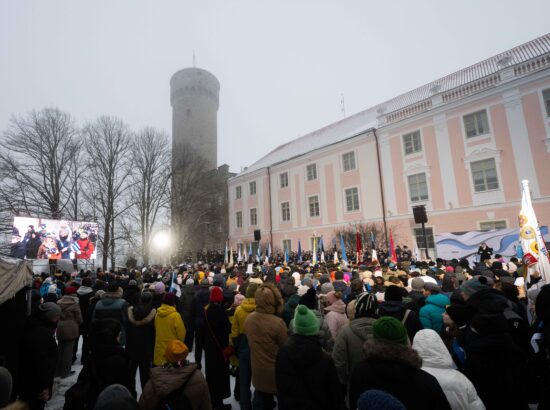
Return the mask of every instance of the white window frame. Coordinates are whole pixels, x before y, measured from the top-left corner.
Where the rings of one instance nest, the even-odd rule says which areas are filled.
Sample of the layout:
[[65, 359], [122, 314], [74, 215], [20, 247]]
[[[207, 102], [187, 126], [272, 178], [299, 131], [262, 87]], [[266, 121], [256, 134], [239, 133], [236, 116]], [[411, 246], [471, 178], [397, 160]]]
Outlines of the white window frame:
[[257, 186], [256, 181], [250, 181], [249, 184], [249, 196], [256, 195], [257, 190]]
[[[418, 172], [420, 173], [416, 173], [408, 175], [407, 176], [407, 183], [409, 195], [409, 199], [410, 203], [419, 203], [428, 202], [430, 198], [430, 193], [428, 180], [428, 176], [426, 172]], [[412, 199], [412, 193], [410, 181], [410, 178], [419, 176], [420, 175], [424, 175], [425, 182], [426, 186], [426, 193], [427, 197], [425, 198]]]
[[[508, 221], [505, 219], [500, 219], [496, 220], [492, 220], [480, 221], [478, 222], [479, 230], [482, 231], [489, 231], [495, 229], [507, 229], [508, 227]], [[488, 229], [484, 229], [482, 228], [483, 224], [490, 224], [493, 226], [492, 227]], [[494, 226], [498, 223], [504, 223], [504, 227], [502, 228], [497, 228]]]
[[251, 208], [249, 212], [250, 218], [250, 226], [256, 226], [257, 224], [257, 208]]
[[[474, 160], [469, 162], [470, 174], [473, 192], [478, 194], [488, 192], [501, 190], [502, 188], [501, 180], [498, 168], [498, 163], [497, 159], [493, 157], [485, 158]], [[487, 161], [493, 160], [494, 166], [497, 181], [497, 188], [489, 188], [487, 185], [487, 181], [485, 176], [485, 185], [486, 189], [480, 190], [476, 190], [476, 186], [475, 181], [473, 176], [474, 174], [472, 168], [474, 164]]]
[[[423, 152], [423, 148], [422, 133], [420, 129], [413, 131], [403, 134], [401, 138], [402, 143], [403, 147], [403, 151], [405, 156], [417, 154]], [[407, 146], [406, 141], [405, 141], [407, 137], [413, 137], [418, 134], [418, 138], [419, 148], [420, 149], [414, 150], [414, 139], [412, 142], [413, 151], [409, 152], [407, 152]]]
[[242, 186], [240, 185], [235, 187], [235, 195], [236, 199], [241, 199], [242, 197]]
[[[546, 88], [541, 90], [541, 95], [543, 107], [543, 113], [544, 113], [546, 117], [550, 117], [550, 88]], [[548, 99], [544, 98], [546, 93]], [[548, 105], [547, 103], [548, 100]]]
[[284, 188], [288, 187], [289, 183], [289, 177], [288, 172], [284, 172], [280, 174], [279, 177], [280, 188]]
[[282, 240], [282, 244], [283, 254], [285, 250], [286, 249], [289, 254], [292, 252], [292, 240], [290, 239], [284, 239]]
[[[308, 196], [308, 212], [309, 218], [316, 218], [320, 217], [320, 198], [318, 194], [314, 195]], [[312, 198], [317, 198], [317, 202], [316, 200], [317, 206], [317, 214], [312, 216], [311, 209], [312, 211], [311, 206], [314, 205], [310, 202]]]
[[[282, 223], [286, 223], [291, 221], [291, 216], [290, 201], [283, 201], [285, 202], [281, 202], [280, 206], [281, 214], [281, 221]], [[283, 206], [283, 205], [287, 204], [288, 206], [288, 219], [285, 219], [284, 216], [285, 216]]]
[[[341, 155], [342, 164], [342, 168], [343, 172], [348, 172], [353, 171], [357, 169], [357, 165], [356, 156], [355, 150], [351, 150], [353, 151], [346, 152]], [[349, 157], [351, 154], [352, 164], [350, 160], [349, 168], [346, 167], [346, 158], [350, 158]]]
[[[435, 232], [433, 226], [425, 226], [426, 232], [428, 250], [432, 259], [434, 259], [438, 256], [436, 254], [435, 241]], [[418, 225], [412, 226], [412, 235], [421, 254], [421, 258], [425, 258], [425, 252], [423, 246], [424, 246], [423, 239], [420, 242], [416, 239], [418, 238], [415, 231], [418, 229], [421, 233], [422, 228]], [[434, 246], [430, 248], [430, 239], [429, 241], [430, 236], [429, 231], [431, 231], [432, 243]], [[420, 232], [420, 236], [422, 239], [422, 235]]]
[[[352, 186], [344, 188], [343, 192], [344, 198], [344, 203], [345, 213], [351, 213], [360, 212], [361, 210], [361, 202], [359, 186]], [[348, 209], [347, 196], [347, 191], [353, 190], [351, 189], [355, 189], [357, 192], [357, 202], [358, 208], [356, 209], [351, 209], [353, 210]]]
[[[468, 141], [474, 138], [487, 136], [489, 138], [492, 134], [492, 129], [493, 129], [490, 118], [489, 111], [488, 107], [485, 107], [462, 115], [462, 126], [465, 139]], [[467, 135], [467, 130], [465, 120], [466, 117], [477, 114], [482, 112], [486, 112], [485, 113], [487, 120], [488, 131], [487, 129], [484, 133], [470, 136]], [[477, 128], [477, 119], [476, 122], [476, 130]]]
[[[241, 211], [236, 211], [235, 218], [236, 228], [242, 228], [243, 226], [243, 212]], [[240, 221], [238, 220], [240, 219]], [[240, 215], [240, 218], [239, 217]]]
[[[306, 166], [306, 180], [308, 181], [312, 181], [317, 180], [318, 176], [317, 164], [316, 163], [312, 163], [307, 165]], [[309, 170], [312, 169], [314, 170], [314, 175], [311, 179]]]

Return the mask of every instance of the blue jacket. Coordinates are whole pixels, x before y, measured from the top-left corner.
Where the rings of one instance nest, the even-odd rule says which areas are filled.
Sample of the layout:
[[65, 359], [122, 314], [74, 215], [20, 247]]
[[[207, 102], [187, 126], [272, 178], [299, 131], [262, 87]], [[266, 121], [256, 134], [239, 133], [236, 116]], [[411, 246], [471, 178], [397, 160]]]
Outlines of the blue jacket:
[[425, 329], [432, 329], [439, 333], [443, 330], [443, 322], [442, 315], [445, 311], [445, 307], [450, 304], [450, 299], [443, 294], [434, 294], [427, 297], [424, 306], [420, 310], [419, 314], [421, 323]]

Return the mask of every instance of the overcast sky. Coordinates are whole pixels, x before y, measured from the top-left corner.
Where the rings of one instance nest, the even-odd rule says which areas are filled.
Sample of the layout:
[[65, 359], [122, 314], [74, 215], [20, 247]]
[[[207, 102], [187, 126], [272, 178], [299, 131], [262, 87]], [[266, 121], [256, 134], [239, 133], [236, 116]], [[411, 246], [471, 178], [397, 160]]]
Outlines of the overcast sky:
[[221, 83], [218, 123], [218, 164], [227, 163], [234, 172], [251, 164], [277, 146], [342, 118], [341, 93], [345, 96], [346, 114], [350, 115], [428, 82], [544, 34], [550, 30], [550, 1], [513, 0], [355, 1], [294, 0], [264, 1], [149, 0], [36, 1], [0, 0], [0, 131], [5, 129], [12, 114], [24, 114], [33, 109], [55, 106], [72, 114], [80, 124], [102, 114], [118, 115], [135, 130], [148, 125], [171, 131], [171, 108], [169, 100], [169, 79], [175, 71], [192, 65], [194, 49], [198, 66], [212, 72]]

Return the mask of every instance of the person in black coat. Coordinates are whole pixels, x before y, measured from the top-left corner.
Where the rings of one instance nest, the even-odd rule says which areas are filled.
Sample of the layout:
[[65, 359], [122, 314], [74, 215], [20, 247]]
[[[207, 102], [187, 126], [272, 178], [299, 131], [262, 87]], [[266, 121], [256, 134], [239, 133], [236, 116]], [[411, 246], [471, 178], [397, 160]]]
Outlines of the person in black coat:
[[436, 378], [421, 369], [422, 360], [418, 354], [409, 344], [406, 330], [402, 323], [393, 317], [382, 317], [373, 323], [373, 341], [367, 341], [364, 347], [365, 359], [357, 364], [352, 372], [349, 384], [349, 408], [356, 409], [359, 396], [365, 391], [375, 389], [384, 391], [394, 396], [402, 402], [408, 410], [438, 410], [451, 409], [450, 405]]
[[177, 309], [181, 316], [183, 320], [186, 330], [186, 334], [184, 342], [187, 347], [191, 352], [193, 349], [193, 345], [194, 337], [195, 333], [193, 325], [193, 320], [191, 310], [191, 305], [195, 295], [195, 284], [193, 279], [189, 277], [186, 281], [183, 287], [182, 292]]
[[28, 241], [26, 243], [26, 258], [29, 259], [36, 259], [37, 257], [38, 252], [39, 248], [42, 243], [40, 236], [35, 232], [34, 231], [30, 233], [30, 237]]
[[404, 305], [402, 292], [400, 287], [393, 285], [386, 287], [385, 296], [385, 301], [380, 304], [378, 312], [379, 316], [391, 316], [404, 323], [409, 338], [412, 342], [416, 333], [423, 328], [418, 316], [413, 310], [409, 309]]
[[10, 249], [10, 257], [21, 259], [24, 259], [26, 255], [26, 246], [21, 240], [21, 235], [17, 234], [13, 236], [15, 241], [16, 242], [12, 242]]
[[210, 296], [209, 283], [207, 279], [203, 279], [200, 283], [200, 290], [195, 295], [191, 303], [191, 309], [192, 327], [195, 333], [195, 340], [194, 357], [199, 369], [201, 369], [202, 356], [204, 347], [204, 333], [205, 335], [204, 310], [205, 306], [208, 305]]
[[211, 401], [213, 409], [222, 409], [231, 408], [231, 405], [223, 403], [223, 399], [227, 398], [231, 396], [230, 383], [229, 362], [225, 360], [223, 350], [229, 346], [229, 334], [231, 331], [231, 325], [226, 312], [221, 305], [223, 301], [223, 295], [222, 291], [219, 287], [213, 286], [210, 292], [210, 303], [204, 311], [205, 319], [204, 342], [205, 356], [206, 378], [209, 388]]
[[54, 335], [61, 313], [61, 308], [56, 304], [52, 302], [48, 302], [38, 306], [36, 313], [29, 318], [23, 342], [23, 350], [24, 354], [22, 360], [21, 378], [24, 382], [21, 383], [21, 398], [29, 404], [31, 410], [40, 409], [44, 408], [52, 393], [54, 375], [58, 358], [58, 350]]
[[276, 361], [276, 375], [278, 406], [279, 410], [311, 410], [316, 409], [337, 410], [343, 408], [344, 402], [333, 360], [321, 347], [318, 336], [319, 330], [319, 321], [313, 312], [303, 305], [296, 307], [293, 325], [295, 334], [291, 335], [286, 344], [279, 349]]
[[486, 243], [483, 242], [479, 247], [477, 253], [480, 257], [479, 261], [483, 261], [487, 259], [491, 259], [491, 257], [493, 253], [493, 248], [488, 247]]

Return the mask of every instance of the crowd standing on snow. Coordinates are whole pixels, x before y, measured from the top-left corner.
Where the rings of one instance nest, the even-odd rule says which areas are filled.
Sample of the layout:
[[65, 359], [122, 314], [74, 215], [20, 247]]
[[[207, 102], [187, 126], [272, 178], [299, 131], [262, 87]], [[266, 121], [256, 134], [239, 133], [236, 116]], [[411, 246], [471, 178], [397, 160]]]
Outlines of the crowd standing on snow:
[[[409, 254], [396, 264], [346, 264], [272, 261], [261, 264], [196, 263], [169, 268], [45, 274], [35, 276], [32, 290], [30, 315], [20, 342], [25, 353], [20, 371], [12, 375], [0, 367], [1, 387], [0, 407], [43, 409], [50, 398], [55, 377], [66, 378], [72, 374], [80, 338], [82, 342], [82, 369], [75, 384], [65, 394], [65, 409], [224, 409], [232, 407], [223, 401], [233, 395], [243, 409], [526, 409], [533, 403], [540, 409], [550, 408], [550, 287], [534, 275], [525, 279], [525, 266], [513, 257], [509, 262], [484, 247], [480, 262], [471, 267], [467, 260], [416, 262]], [[17, 389], [10, 392], [10, 378], [18, 378]], [[231, 391], [230, 377], [235, 377], [235, 389]], [[137, 373], [141, 389], [136, 386]]]

